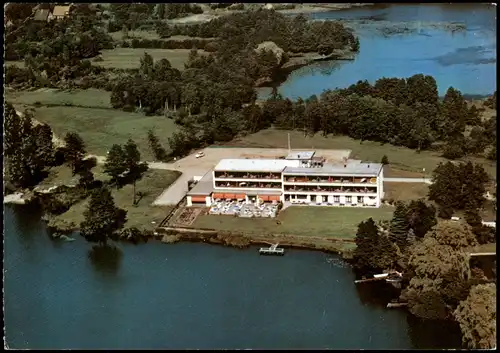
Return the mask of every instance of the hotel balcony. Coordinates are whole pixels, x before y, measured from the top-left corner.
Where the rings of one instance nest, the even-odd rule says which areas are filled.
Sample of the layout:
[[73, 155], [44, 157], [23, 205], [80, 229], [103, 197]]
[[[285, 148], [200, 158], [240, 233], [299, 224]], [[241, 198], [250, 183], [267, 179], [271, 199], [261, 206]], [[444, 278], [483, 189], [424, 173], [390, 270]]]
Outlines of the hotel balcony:
[[215, 188], [232, 188], [253, 189], [251, 188], [260, 189], [274, 189], [281, 190], [282, 186], [281, 182], [278, 183], [274, 182], [244, 182], [224, 181], [215, 181]]
[[246, 180], [250, 179], [265, 180], [277, 180], [281, 181], [281, 173], [276, 173], [254, 172], [224, 172], [216, 171], [214, 175], [216, 179], [241, 179]]
[[378, 178], [374, 177], [366, 177], [362, 178], [358, 177], [350, 177], [320, 176], [294, 176], [284, 175], [284, 183], [305, 184], [311, 183], [340, 184], [376, 184]]
[[346, 187], [324, 186], [318, 186], [296, 185], [284, 185], [284, 193], [340, 193], [344, 194], [348, 193], [377, 194], [377, 187]]

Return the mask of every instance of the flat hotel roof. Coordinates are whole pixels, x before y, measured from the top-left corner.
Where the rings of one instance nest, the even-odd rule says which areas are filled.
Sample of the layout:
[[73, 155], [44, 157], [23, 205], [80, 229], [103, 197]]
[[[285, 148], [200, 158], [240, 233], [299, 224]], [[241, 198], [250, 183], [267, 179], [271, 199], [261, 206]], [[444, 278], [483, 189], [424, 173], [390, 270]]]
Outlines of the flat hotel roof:
[[236, 171], [257, 172], [261, 171], [266, 172], [282, 172], [283, 170], [290, 162], [285, 160], [271, 159], [223, 159], [218, 163], [214, 169], [216, 171]]
[[292, 151], [294, 152], [290, 152], [286, 158], [286, 159], [291, 160], [308, 160], [312, 159], [315, 153], [315, 151]]
[[383, 164], [377, 163], [348, 163], [344, 168], [344, 164], [326, 165], [322, 167], [318, 168], [300, 168], [286, 167], [282, 174], [305, 175], [324, 175], [347, 176], [376, 176], [379, 174]]

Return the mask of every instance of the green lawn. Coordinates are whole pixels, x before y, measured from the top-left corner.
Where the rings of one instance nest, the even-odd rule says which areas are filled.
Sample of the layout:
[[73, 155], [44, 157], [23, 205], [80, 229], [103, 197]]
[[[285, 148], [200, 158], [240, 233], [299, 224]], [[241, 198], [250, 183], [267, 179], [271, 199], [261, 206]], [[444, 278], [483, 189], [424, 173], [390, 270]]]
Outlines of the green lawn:
[[[153, 201], [169, 186], [180, 176], [180, 172], [168, 170], [148, 170], [141, 180], [137, 181], [136, 192], [142, 192], [146, 194], [139, 202], [137, 206], [133, 206], [133, 185], [127, 185], [120, 189], [113, 188], [112, 193], [116, 205], [121, 208], [127, 210], [127, 219], [126, 227], [134, 227], [152, 230], [161, 222], [171, 208], [165, 207], [152, 206]], [[66, 212], [61, 215], [55, 217], [54, 221], [72, 222], [77, 225], [83, 220], [83, 212], [87, 209], [88, 199], [74, 205]], [[98, 165], [94, 170], [100, 168]], [[99, 178], [96, 172], [96, 178]]]
[[[62, 166], [53, 167], [49, 169], [49, 175], [41, 182], [37, 185], [41, 188], [46, 188], [51, 187], [57, 185], [75, 185], [78, 183], [79, 177], [78, 175], [73, 176], [72, 171], [70, 167], [66, 165], [60, 165]], [[108, 181], [110, 178], [110, 176], [104, 173], [102, 165], [96, 165], [92, 170], [93, 175], [96, 180]]]
[[[140, 68], [140, 59], [144, 54], [146, 52], [152, 56], [155, 61], [165, 58], [168, 59], [172, 66], [180, 70], [184, 70], [184, 63], [186, 63], [189, 55], [190, 49], [149, 49], [139, 48], [135, 49], [131, 48], [114, 48], [116, 49], [101, 50], [103, 61], [95, 62], [92, 64], [108, 68], [119, 68], [123, 69], [128, 68]], [[198, 54], [202, 54], [205, 52], [198, 49]]]
[[61, 138], [68, 132], [77, 132], [85, 142], [88, 153], [104, 156], [113, 144], [125, 144], [129, 138], [133, 139], [138, 145], [141, 155], [141, 159], [150, 161], [154, 160], [150, 150], [146, 132], [151, 129], [155, 132], [164, 148], [168, 149], [168, 138], [177, 128], [174, 122], [168, 118], [156, 116], [146, 116], [140, 113], [129, 113], [118, 110], [110, 109], [83, 108], [75, 107], [40, 107], [35, 109], [35, 119], [50, 125], [56, 135]]
[[[230, 216], [210, 215], [202, 215], [198, 216], [191, 226], [195, 228], [207, 228], [220, 230], [274, 234], [283, 234], [324, 237], [327, 236], [339, 238], [354, 238], [359, 223], [371, 217], [375, 220], [386, 220], [392, 218], [393, 207], [385, 206], [378, 208], [351, 208], [290, 206], [279, 214], [277, 219], [263, 218], [248, 219]], [[276, 220], [282, 221], [277, 225]]]
[[388, 200], [401, 201], [407, 202], [411, 200], [427, 199], [429, 189], [429, 185], [424, 183], [407, 183], [403, 182], [399, 183], [389, 182], [384, 182], [384, 193], [385, 191], [384, 199]]
[[40, 103], [43, 105], [66, 106], [75, 106], [95, 108], [112, 108], [110, 102], [110, 97], [111, 93], [103, 90], [93, 89], [92, 88], [84, 90], [80, 89], [68, 90], [62, 90], [45, 88], [34, 91], [16, 91], [10, 90], [6, 92], [6, 100], [13, 103], [18, 104], [34, 105], [36, 103]]
[[[331, 136], [325, 137], [320, 134], [305, 137], [302, 131], [294, 131], [268, 129], [241, 138], [231, 142], [231, 146], [246, 147], [251, 147], [288, 148], [288, 134], [290, 134], [291, 146], [292, 149], [347, 149], [352, 150], [350, 158], [366, 161], [380, 162], [383, 155], [387, 155], [392, 169], [421, 173], [424, 167], [428, 175], [435, 169], [438, 163], [446, 161], [438, 152], [424, 151], [418, 153], [414, 150], [403, 147], [397, 147], [389, 144], [381, 145], [380, 143], [367, 141], [360, 143], [360, 141], [344, 136]], [[481, 158], [471, 158], [474, 162], [482, 164], [485, 169], [488, 173], [496, 178], [496, 162], [489, 161]]]

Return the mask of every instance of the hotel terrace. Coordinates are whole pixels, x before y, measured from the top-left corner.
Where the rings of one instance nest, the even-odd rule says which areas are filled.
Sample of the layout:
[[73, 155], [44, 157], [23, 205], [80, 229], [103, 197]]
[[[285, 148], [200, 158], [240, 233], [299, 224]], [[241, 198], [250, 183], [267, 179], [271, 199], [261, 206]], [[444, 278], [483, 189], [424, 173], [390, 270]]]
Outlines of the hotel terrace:
[[210, 206], [217, 200], [239, 200], [247, 203], [264, 202], [281, 202], [293, 204], [301, 204], [333, 206], [379, 207], [383, 196], [383, 169], [381, 164], [363, 162], [355, 160], [346, 160], [337, 164], [326, 164], [324, 158], [315, 156], [315, 151], [292, 152], [285, 159], [222, 159], [212, 171], [207, 172], [187, 194], [187, 206], [201, 205]]

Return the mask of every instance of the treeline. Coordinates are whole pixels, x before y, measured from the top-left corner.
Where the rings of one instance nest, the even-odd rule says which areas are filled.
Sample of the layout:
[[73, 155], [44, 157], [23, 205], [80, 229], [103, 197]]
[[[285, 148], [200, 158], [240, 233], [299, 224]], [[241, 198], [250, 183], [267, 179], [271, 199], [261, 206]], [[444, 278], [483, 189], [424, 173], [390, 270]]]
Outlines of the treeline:
[[[437, 219], [435, 208], [423, 200], [413, 201], [408, 204], [397, 202], [391, 221], [375, 223], [371, 218], [359, 224], [356, 239], [357, 246], [353, 254], [352, 262], [356, 269], [362, 272], [380, 273], [382, 271], [397, 271], [402, 272], [400, 301], [406, 303], [410, 312], [419, 318], [437, 320], [454, 320], [458, 322], [462, 331], [464, 345], [470, 348], [492, 349], [496, 344], [496, 335], [492, 328], [495, 324], [495, 306], [490, 304], [495, 302], [495, 279], [488, 279], [480, 268], [476, 267], [469, 254], [476, 245], [496, 242], [496, 233], [494, 228], [484, 226], [478, 212], [484, 202], [484, 184], [488, 178], [480, 166], [469, 163], [456, 165], [449, 163], [439, 166], [433, 173], [433, 182], [428, 197], [439, 205], [439, 216], [448, 220]], [[454, 211], [466, 208], [465, 220], [455, 221], [449, 219]], [[442, 212], [448, 208], [449, 212]]]
[[129, 41], [122, 41], [120, 46], [124, 48], [134, 48], [157, 49], [190, 49], [195, 48], [200, 50], [204, 50], [210, 52], [214, 52], [218, 50], [218, 45], [215, 40], [197, 39], [169, 40], [160, 40], [154, 39], [152, 40], [135, 38]]
[[113, 48], [113, 43], [112, 39], [100, 26], [99, 22], [91, 16], [77, 16], [79, 17], [67, 18], [57, 21], [44, 22], [31, 19], [24, 21], [19, 21], [6, 28], [5, 39], [5, 60], [22, 60], [28, 55], [34, 57], [41, 56], [46, 60], [73, 61], [79, 59], [91, 58], [97, 55], [101, 49], [109, 49]]
[[321, 52], [327, 54], [331, 53], [334, 49], [342, 49], [349, 47], [355, 51], [359, 50], [359, 41], [342, 23], [334, 21], [311, 22], [303, 15], [292, 17], [283, 15], [273, 10], [260, 9], [256, 11], [247, 11], [217, 18], [205, 23], [185, 25], [176, 25], [172, 26], [165, 23], [161, 24], [157, 27], [157, 33], [161, 38], [177, 35], [185, 35], [193, 37], [215, 38], [215, 37], [230, 41], [234, 45], [243, 48], [248, 45], [255, 45], [267, 41], [273, 41], [286, 52]]
[[[140, 161], [140, 154], [134, 141], [130, 140], [122, 147], [114, 144], [103, 170], [112, 177], [110, 183], [94, 179], [92, 170], [96, 165], [96, 158], [86, 158], [87, 153], [85, 143], [77, 133], [67, 133], [64, 138], [64, 146], [55, 147], [53, 143], [53, 132], [47, 124], [35, 124], [30, 112], [26, 111], [22, 116], [18, 116], [15, 109], [10, 103], [6, 103], [5, 111], [4, 138], [4, 152], [6, 167], [5, 179], [17, 188], [32, 188], [46, 177], [50, 168], [65, 164], [71, 169], [73, 176], [78, 176], [78, 183], [73, 187], [58, 187], [54, 192], [40, 195], [38, 200], [49, 218], [66, 212], [74, 204], [90, 197], [88, 209], [84, 212], [85, 220], [80, 225], [81, 234], [89, 241], [106, 244], [107, 239], [129, 241], [135, 243], [147, 240], [147, 234], [134, 227], [125, 229], [126, 211], [116, 208], [109, 191], [110, 187], [120, 187], [131, 182], [134, 187], [132, 205], [137, 203], [135, 184], [147, 170], [148, 166]], [[57, 233], [61, 229], [53, 229]]]
[[[492, 348], [491, 332], [479, 330], [476, 325], [488, 326], [492, 324], [491, 317], [485, 317], [483, 322], [470, 320], [472, 326], [464, 321], [464, 306], [475, 303], [467, 302], [477, 286], [491, 282], [480, 269], [474, 267], [469, 254], [476, 245], [494, 243], [496, 239], [495, 228], [484, 226], [479, 212], [485, 205], [485, 184], [489, 181], [489, 177], [481, 166], [473, 163], [447, 163], [438, 166], [433, 172], [432, 178], [433, 182], [429, 189], [429, 200], [437, 203], [438, 209], [423, 200], [413, 201], [409, 203], [397, 202], [391, 221], [375, 223], [371, 218], [359, 224], [356, 239], [357, 246], [353, 254], [352, 262], [356, 269], [376, 273], [387, 270], [396, 270], [403, 273], [401, 284], [402, 288], [400, 300], [407, 303], [411, 313], [423, 319], [442, 319], [457, 320], [461, 325], [465, 343], [472, 348]], [[449, 220], [455, 211], [465, 211], [465, 217], [459, 221]], [[477, 335], [469, 335], [471, 329], [482, 333]], [[482, 298], [473, 298], [480, 301], [475, 304], [480, 306]], [[475, 315], [471, 312], [467, 315]]]
[[171, 109], [176, 110], [182, 106], [184, 110], [179, 113], [179, 122], [183, 122], [183, 111], [190, 117], [205, 112], [213, 114], [228, 107], [235, 110], [241, 109], [243, 104], [255, 98], [255, 91], [253, 87], [253, 81], [235, 74], [231, 76], [224, 68], [220, 68], [214, 73], [203, 70], [207, 64], [216, 67], [214, 57], [199, 56], [194, 49], [190, 55], [190, 59], [188, 63], [188, 69], [181, 75], [179, 70], [172, 68], [168, 60], [163, 59], [155, 63], [151, 56], [147, 52], [141, 60], [141, 68], [138, 75], [126, 77], [118, 81], [113, 88], [111, 100], [113, 107], [131, 109], [138, 107], [151, 114], [159, 113], [163, 114]]
[[[460, 91], [450, 87], [443, 100], [439, 100], [437, 86], [433, 77], [420, 74], [407, 79], [393, 78], [384, 78], [377, 80], [373, 86], [366, 81], [361, 81], [345, 89], [327, 90], [319, 97], [313, 96], [305, 100], [291, 101], [278, 96], [265, 102], [263, 109], [268, 117], [267, 121], [282, 129], [299, 129], [312, 134], [320, 131], [325, 135], [346, 135], [362, 141], [367, 140], [393, 144], [419, 150], [430, 148], [434, 142], [445, 141], [444, 156], [448, 158], [460, 158], [467, 154], [479, 154], [484, 152], [487, 147], [496, 151], [496, 119], [480, 121], [480, 110], [473, 105], [469, 108]], [[472, 127], [469, 136], [465, 135], [466, 126]]]
[[123, 26], [130, 30], [134, 30], [141, 27], [148, 27], [160, 21], [167, 19], [173, 19], [187, 16], [191, 14], [200, 14], [204, 12], [199, 5], [193, 4], [178, 4], [174, 3], [162, 4], [136, 4], [121, 3], [117, 4], [111, 4], [110, 9], [112, 17], [108, 23], [108, 31], [111, 32], [122, 30]]

